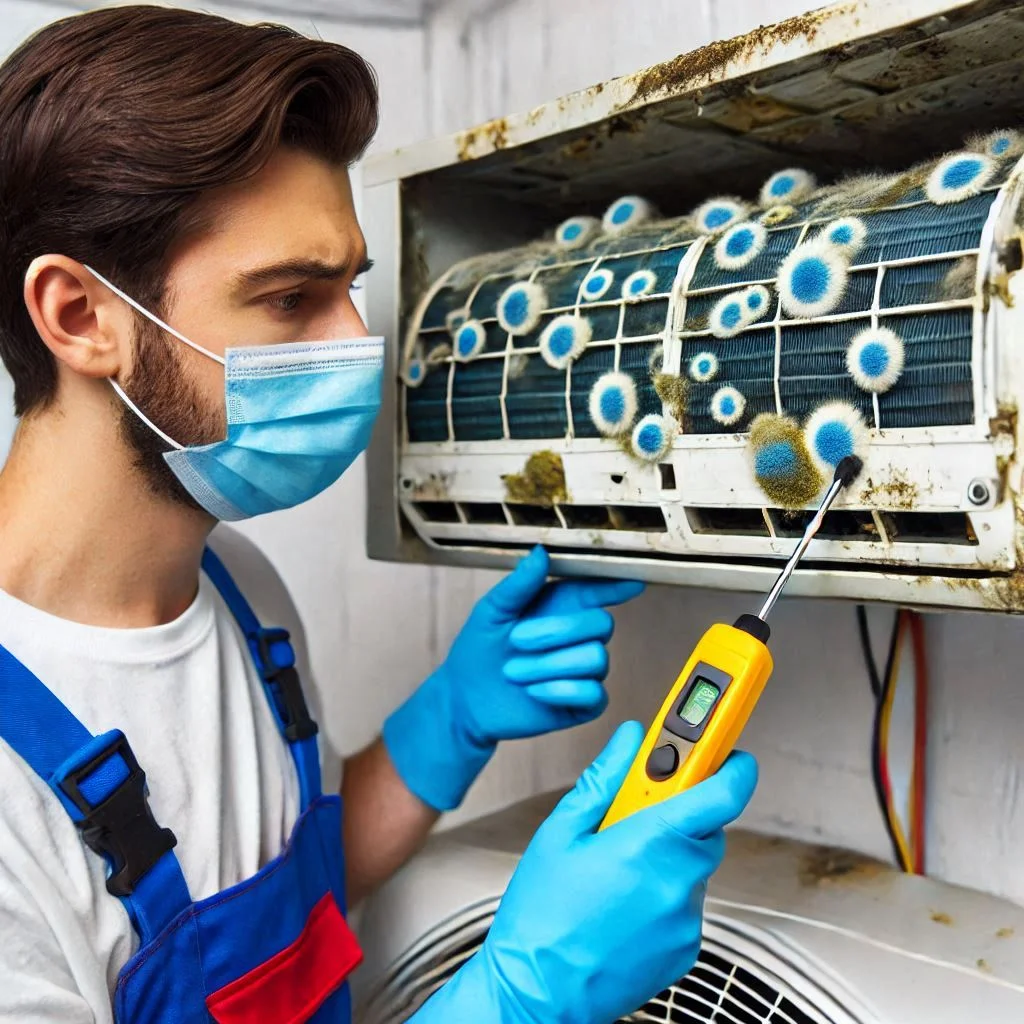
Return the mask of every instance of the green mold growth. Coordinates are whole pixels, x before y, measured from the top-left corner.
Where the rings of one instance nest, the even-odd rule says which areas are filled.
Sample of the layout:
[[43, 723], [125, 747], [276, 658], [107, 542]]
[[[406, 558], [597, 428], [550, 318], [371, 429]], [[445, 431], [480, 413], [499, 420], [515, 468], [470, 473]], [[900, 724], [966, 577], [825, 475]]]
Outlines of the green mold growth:
[[560, 455], [550, 451], [541, 451], [531, 455], [521, 473], [507, 475], [502, 478], [505, 484], [507, 500], [512, 503], [548, 506], [566, 502], [568, 497], [563, 461]]
[[651, 463], [637, 454], [632, 442], [632, 431], [630, 430], [616, 436], [614, 439], [618, 447], [635, 462], [640, 466], [649, 467]]
[[917, 165], [895, 179], [891, 186], [870, 201], [870, 208], [876, 210], [898, 205], [914, 190], [925, 186], [932, 172], [940, 161], [934, 159]]
[[446, 343], [442, 343], [435, 346], [427, 353], [426, 360], [427, 366], [436, 366], [448, 360], [452, 354], [452, 349], [450, 345]]
[[761, 414], [751, 423], [750, 444], [755, 478], [766, 495], [779, 506], [786, 509], [802, 508], [812, 501], [821, 490], [824, 480], [812, 461], [804, 440], [803, 432], [795, 420], [774, 414]]
[[960, 259], [953, 265], [938, 285], [936, 299], [941, 300], [963, 300], [975, 298], [976, 290], [977, 260], [976, 256], [967, 256]]
[[687, 318], [683, 328], [687, 332], [702, 332], [708, 330], [709, 326], [709, 318], [707, 313]]
[[664, 365], [664, 345], [659, 343], [652, 352], [648, 362], [648, 366], [652, 377], [662, 372]]
[[796, 216], [797, 212], [796, 208], [791, 205], [776, 205], [768, 208], [763, 214], [760, 219], [761, 223], [767, 227], [773, 227], [782, 224]]
[[627, 431], [616, 436], [614, 439], [618, 447], [626, 454], [637, 461], [641, 461], [634, 450], [632, 443], [632, 431]]
[[668, 409], [678, 424], [683, 424], [686, 408], [686, 401], [688, 389], [688, 382], [685, 377], [662, 372], [654, 375], [653, 381], [655, 392]]

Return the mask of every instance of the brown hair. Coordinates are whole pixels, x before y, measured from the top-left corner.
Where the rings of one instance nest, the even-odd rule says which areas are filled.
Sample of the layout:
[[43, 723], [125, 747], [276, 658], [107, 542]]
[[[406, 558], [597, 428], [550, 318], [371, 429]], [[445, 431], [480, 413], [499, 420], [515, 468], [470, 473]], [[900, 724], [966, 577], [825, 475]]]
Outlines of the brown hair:
[[23, 301], [24, 274], [35, 256], [54, 251], [93, 266], [150, 308], [159, 309], [163, 298], [167, 255], [174, 241], [196, 226], [193, 207], [200, 194], [257, 174], [280, 144], [295, 146], [337, 165], [348, 165], [362, 154], [378, 127], [377, 80], [364, 59], [344, 46], [310, 39], [278, 24], [243, 25], [209, 14], [150, 6], [104, 8], [56, 21], [28, 39], [0, 68], [0, 355], [14, 381], [17, 413], [45, 406], [56, 393], [56, 366], [52, 355], [38, 337]]

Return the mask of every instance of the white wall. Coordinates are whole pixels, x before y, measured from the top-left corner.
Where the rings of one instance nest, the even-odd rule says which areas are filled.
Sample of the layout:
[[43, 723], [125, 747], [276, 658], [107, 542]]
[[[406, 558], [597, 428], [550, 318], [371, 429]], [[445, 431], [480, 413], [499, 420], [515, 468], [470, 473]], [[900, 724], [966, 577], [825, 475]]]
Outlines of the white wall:
[[[523, 0], [493, 3], [454, 0], [435, 14], [427, 29], [384, 29], [317, 20], [319, 33], [363, 51], [380, 72], [383, 100], [382, 147], [403, 144], [532, 105], [701, 44], [807, 8], [800, 0], [653, 0], [637, 5], [615, 0]], [[369, 563], [363, 552], [365, 490], [361, 467], [354, 467], [337, 486], [305, 507], [246, 526], [282, 572], [303, 614], [320, 691], [324, 731], [332, 746], [347, 752], [371, 738], [386, 712], [439, 661], [472, 603], [493, 579], [486, 573]], [[886, 844], [870, 787], [868, 752], [871, 701], [860, 659], [851, 606], [784, 601], [774, 620], [777, 671], [743, 742], [761, 758], [762, 782], [747, 824], [769, 831], [841, 844], [886, 856]], [[1024, 845], [1024, 802], [1020, 763], [1024, 694], [1018, 664], [1024, 654], [1021, 626], [1012, 620], [962, 615], [928, 619], [932, 669], [930, 866], [940, 877], [1024, 900], [1024, 873], [1017, 853]], [[619, 719], [629, 716], [648, 719], [706, 623], [749, 609], [745, 599], [659, 588], [622, 612], [613, 646], [612, 707], [602, 722], [556, 737], [514, 745], [502, 751], [457, 817], [479, 813], [546, 788], [568, 784]], [[11, 48], [26, 32], [67, 11], [55, 4], [1, 1], [0, 52]], [[879, 637], [887, 615], [875, 612]]]

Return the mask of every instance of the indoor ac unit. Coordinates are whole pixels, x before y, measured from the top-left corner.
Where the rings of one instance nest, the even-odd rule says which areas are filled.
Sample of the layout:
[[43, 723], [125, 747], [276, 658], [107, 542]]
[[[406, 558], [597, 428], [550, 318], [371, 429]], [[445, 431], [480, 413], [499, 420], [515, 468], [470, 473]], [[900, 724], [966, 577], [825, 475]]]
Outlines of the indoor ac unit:
[[[647, 1022], [738, 1024], [959, 1024], [979, 1017], [989, 1024], [1017, 1024], [1024, 1019], [1024, 909], [991, 897], [912, 876], [848, 852], [732, 830], [725, 863], [710, 885], [702, 950], [697, 965], [687, 977], [626, 1019]], [[357, 1024], [396, 1024], [405, 1020], [479, 948], [502, 893], [524, 847], [554, 803], [547, 795], [435, 837], [426, 850], [363, 908], [359, 929], [367, 956], [356, 982]]]
[[382, 272], [370, 294], [370, 321], [392, 335], [388, 394], [371, 452], [368, 548], [374, 558], [507, 567], [529, 546], [543, 541], [562, 570], [731, 589], [765, 589], [801, 531], [839, 449], [851, 445], [864, 453], [865, 471], [829, 515], [789, 588], [798, 594], [1023, 611], [1019, 397], [1024, 386], [1020, 282], [1024, 205], [1024, 4], [856, 0], [720, 43], [511, 118], [367, 162], [364, 215]]

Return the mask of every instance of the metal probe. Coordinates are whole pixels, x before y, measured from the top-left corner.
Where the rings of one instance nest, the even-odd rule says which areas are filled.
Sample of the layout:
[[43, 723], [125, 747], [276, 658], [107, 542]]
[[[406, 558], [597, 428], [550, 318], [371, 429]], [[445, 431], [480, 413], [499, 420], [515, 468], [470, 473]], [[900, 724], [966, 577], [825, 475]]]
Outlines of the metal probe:
[[833, 480], [819, 508], [807, 526], [799, 544], [781, 572], [756, 617], [764, 621], [770, 613], [796, 568], [811, 541], [819, 531], [825, 515], [842, 489], [854, 481], [859, 475], [863, 467], [862, 460], [853, 454], [842, 459], [837, 466]]

